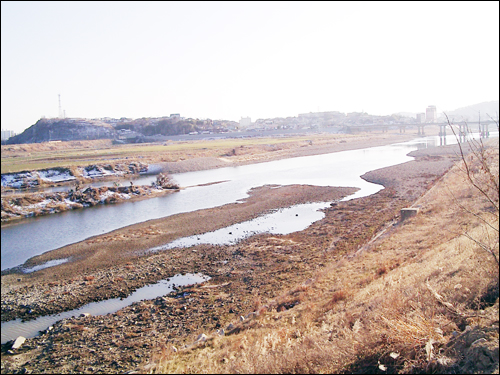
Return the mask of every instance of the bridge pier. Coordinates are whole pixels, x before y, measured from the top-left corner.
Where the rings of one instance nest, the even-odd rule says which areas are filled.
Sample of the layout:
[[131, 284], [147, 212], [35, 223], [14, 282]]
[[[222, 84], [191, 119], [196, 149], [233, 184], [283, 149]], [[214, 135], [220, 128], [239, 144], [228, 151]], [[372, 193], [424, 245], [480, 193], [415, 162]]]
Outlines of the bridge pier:
[[479, 125], [480, 127], [480, 137], [483, 138], [488, 138], [489, 136], [488, 123], [484, 123]]
[[405, 128], [407, 128], [403, 125], [399, 125], [399, 129], [400, 133], [405, 133]]
[[439, 125], [440, 127], [439, 136], [446, 136], [446, 126], [448, 125], [444, 124]]
[[460, 143], [464, 143], [466, 141], [467, 131], [467, 125], [465, 124], [459, 124], [459, 141]]
[[441, 124], [439, 125], [440, 127], [439, 135], [440, 139], [440, 145], [446, 145], [446, 124]]
[[418, 135], [423, 135], [421, 136], [425, 135], [424, 130], [424, 125], [417, 125], [418, 131]]

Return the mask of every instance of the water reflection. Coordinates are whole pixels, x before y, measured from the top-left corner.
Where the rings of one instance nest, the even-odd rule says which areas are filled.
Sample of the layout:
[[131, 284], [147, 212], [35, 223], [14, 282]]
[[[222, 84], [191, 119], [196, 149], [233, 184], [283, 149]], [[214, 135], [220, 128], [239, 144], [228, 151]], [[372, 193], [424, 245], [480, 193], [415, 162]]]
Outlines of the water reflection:
[[180, 238], [167, 244], [150, 249], [149, 251], [154, 252], [180, 247], [189, 247], [200, 244], [223, 245], [230, 245], [250, 236], [263, 233], [282, 234], [287, 234], [303, 230], [316, 221], [321, 219], [326, 215], [320, 210], [329, 207], [330, 202], [305, 204], [276, 210], [272, 213], [258, 217], [252, 220], [240, 223], [213, 231], [198, 235]]

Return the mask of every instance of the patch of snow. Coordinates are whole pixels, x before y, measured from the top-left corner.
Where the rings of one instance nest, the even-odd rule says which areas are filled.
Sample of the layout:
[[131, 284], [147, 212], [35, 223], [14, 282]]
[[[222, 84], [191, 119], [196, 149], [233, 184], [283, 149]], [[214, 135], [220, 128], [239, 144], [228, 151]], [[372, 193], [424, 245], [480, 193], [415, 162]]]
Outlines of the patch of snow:
[[82, 173], [84, 177], [88, 177], [92, 178], [104, 176], [102, 171], [99, 167], [95, 167], [89, 170], [85, 169], [84, 169]]
[[69, 261], [71, 259], [67, 258], [63, 258], [65, 259], [59, 259], [48, 261], [40, 265], [35, 266], [30, 268], [22, 268], [23, 273], [29, 273], [37, 271], [46, 268], [51, 267], [65, 263]]
[[33, 185], [36, 181], [36, 177], [34, 177], [30, 172], [23, 173], [1, 174], [1, 185], [5, 187], [20, 188], [25, 182], [29, 185]]
[[20, 210], [25, 209], [30, 209], [43, 208], [48, 204], [53, 202], [54, 201], [50, 199], [46, 199], [42, 201], [34, 204], [28, 205], [22, 207], [17, 205], [13, 205], [13, 207]]
[[118, 194], [109, 190], [101, 194], [100, 199], [101, 202], [104, 202], [107, 198], [112, 197], [117, 195]]
[[44, 181], [50, 182], [54, 183], [59, 182], [75, 180], [76, 178], [68, 171], [61, 172], [61, 171], [50, 169], [46, 170], [37, 171], [40, 178]]

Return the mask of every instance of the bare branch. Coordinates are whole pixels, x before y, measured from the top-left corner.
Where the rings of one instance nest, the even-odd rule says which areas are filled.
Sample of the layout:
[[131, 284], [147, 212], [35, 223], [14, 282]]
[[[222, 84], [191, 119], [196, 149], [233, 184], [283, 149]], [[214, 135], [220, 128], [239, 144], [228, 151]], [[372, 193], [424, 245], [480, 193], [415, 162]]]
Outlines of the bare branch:
[[498, 258], [494, 252], [491, 247], [487, 246], [481, 242], [477, 240], [471, 236], [466, 232], [464, 232], [463, 235], [465, 236], [491, 255], [492, 255], [498, 265], [499, 265], [499, 261]]
[[[499, 207], [498, 205], [485, 190], [474, 181], [472, 172], [471, 171], [470, 166], [467, 162], [460, 140], [457, 136], [455, 130], [450, 122], [448, 117], [445, 112], [446, 119], [456, 139], [459, 147], [461, 157], [464, 164], [466, 175], [469, 181], [472, 185], [475, 188], [494, 206], [497, 211], [499, 211]], [[479, 148], [484, 150], [484, 146], [481, 140]], [[469, 144], [469, 148], [474, 151], [474, 147]], [[482, 158], [473, 152], [479, 159], [483, 159]]]

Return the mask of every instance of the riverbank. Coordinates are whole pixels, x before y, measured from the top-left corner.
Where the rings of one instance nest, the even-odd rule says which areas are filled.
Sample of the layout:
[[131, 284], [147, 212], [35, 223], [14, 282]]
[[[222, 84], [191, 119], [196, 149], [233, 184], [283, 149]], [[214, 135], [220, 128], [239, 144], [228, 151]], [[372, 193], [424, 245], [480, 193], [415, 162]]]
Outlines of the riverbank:
[[[120, 373], [140, 368], [143, 372], [155, 357], [174, 358], [173, 345], [189, 357], [191, 348], [207, 345], [203, 339], [193, 347], [193, 342], [202, 333], [211, 338], [206, 348], [211, 349], [215, 332], [223, 328], [232, 337], [239, 338], [247, 330], [270, 324], [258, 317], [266, 317], [275, 322], [273, 330], [279, 332], [278, 323], [299, 320], [298, 311], [307, 311], [306, 302], [316, 293], [329, 295], [341, 291], [338, 287], [319, 289], [320, 276], [343, 259], [347, 259], [378, 233], [392, 227], [399, 220], [399, 210], [412, 204], [435, 185], [456, 160], [456, 146], [417, 151], [415, 161], [367, 173], [364, 179], [383, 184], [386, 188], [371, 196], [346, 202], [337, 202], [325, 211], [325, 217], [305, 230], [287, 235], [258, 235], [231, 246], [200, 245], [193, 248], [171, 250], [154, 254], [137, 255], [136, 250], [145, 249], [175, 238], [224, 227], [259, 214], [269, 209], [327, 197], [333, 202], [348, 193], [348, 189], [343, 190], [305, 186], [263, 187], [255, 190], [245, 202], [146, 222], [83, 241], [32, 259], [31, 266], [62, 257], [72, 257], [75, 261], [29, 274], [2, 275], [2, 319], [57, 312], [113, 296], [126, 296], [134, 289], [180, 273], [202, 272], [213, 278], [202, 285], [182, 289], [164, 298], [141, 302], [106, 316], [78, 317], [57, 323], [52, 330], [28, 341], [11, 354], [9, 345], [2, 345], [2, 372], [97, 372]], [[234, 364], [230, 353], [247, 349], [248, 341], [235, 341], [218, 363]], [[373, 271], [378, 279], [396, 265], [396, 261], [385, 256]], [[350, 278], [345, 274], [350, 282], [370, 283], [366, 275]], [[290, 339], [299, 340], [301, 334], [298, 330]], [[378, 272], [383, 263], [387, 267], [385, 272]], [[356, 267], [365, 268], [367, 264], [359, 262]], [[347, 299], [338, 295], [338, 301]]]
[[25, 218], [48, 215], [75, 209], [81, 209], [94, 206], [100, 204], [111, 204], [120, 203], [126, 201], [134, 202], [143, 199], [152, 198], [179, 191], [179, 187], [167, 176], [160, 174], [156, 182], [150, 186], [144, 185], [133, 186], [133, 182], [129, 187], [113, 186], [115, 187], [88, 187], [84, 189], [75, 188], [67, 192], [49, 193], [19, 193], [6, 196], [1, 198], [1, 223], [17, 222]]

